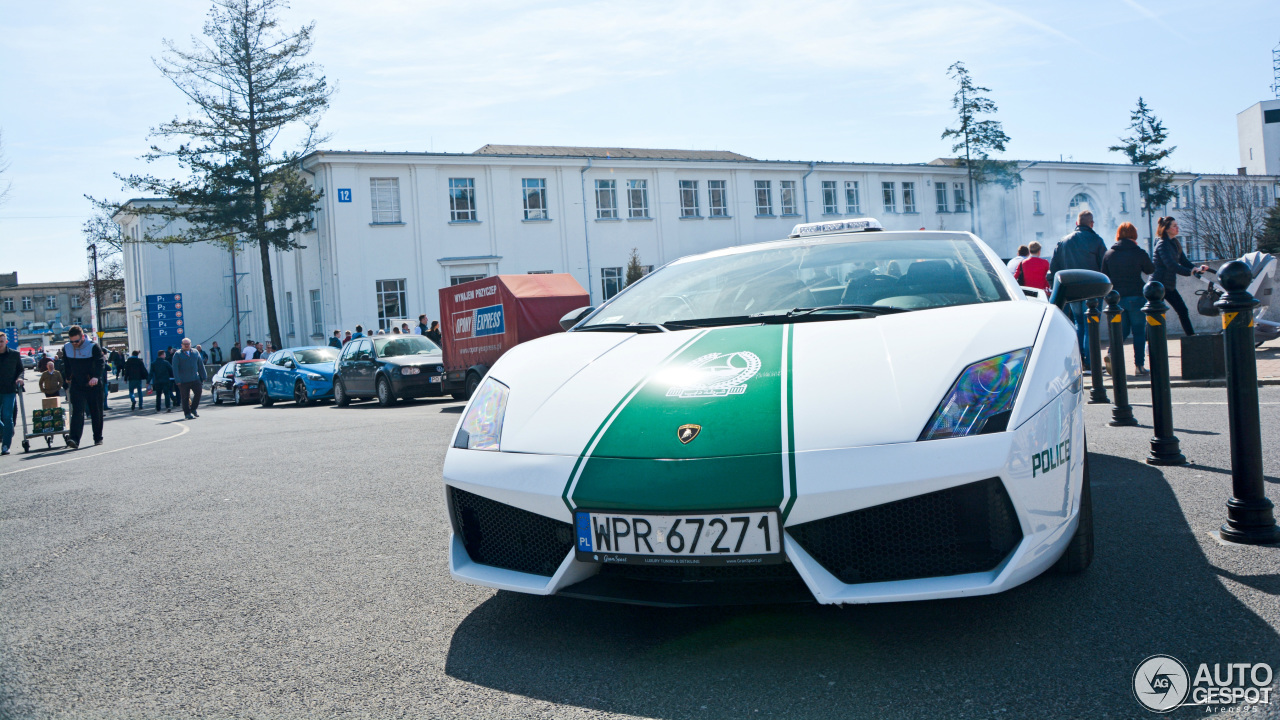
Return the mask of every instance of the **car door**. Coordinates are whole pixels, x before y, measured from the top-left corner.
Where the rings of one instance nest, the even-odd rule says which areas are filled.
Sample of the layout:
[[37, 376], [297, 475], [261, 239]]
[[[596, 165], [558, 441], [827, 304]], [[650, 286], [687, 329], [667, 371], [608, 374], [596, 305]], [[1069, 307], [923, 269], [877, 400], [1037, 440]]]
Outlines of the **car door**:
[[374, 360], [372, 342], [368, 339], [361, 339], [357, 349], [354, 376], [356, 381], [355, 387], [350, 390], [354, 394], [365, 396], [370, 396], [373, 392]]
[[215, 376], [213, 383], [213, 391], [216, 398], [220, 398], [225, 394], [229, 394], [233, 380], [234, 370], [234, 363], [228, 363], [218, 370]]
[[280, 384], [280, 376], [284, 371], [275, 363], [281, 356], [281, 352], [276, 352], [266, 357], [266, 364], [262, 367], [260, 375], [261, 385], [264, 386], [271, 397], [279, 397], [281, 393], [279, 388]]
[[277, 361], [282, 370], [279, 376], [279, 391], [282, 396], [292, 397], [294, 384], [297, 377], [297, 361], [293, 354], [287, 351], [282, 351], [281, 356]]

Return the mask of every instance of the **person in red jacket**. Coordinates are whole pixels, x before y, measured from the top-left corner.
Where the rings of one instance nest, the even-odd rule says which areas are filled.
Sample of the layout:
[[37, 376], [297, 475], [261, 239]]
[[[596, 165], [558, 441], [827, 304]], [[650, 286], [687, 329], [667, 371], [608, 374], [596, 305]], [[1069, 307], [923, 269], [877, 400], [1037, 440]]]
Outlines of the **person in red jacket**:
[[1048, 261], [1040, 257], [1041, 247], [1040, 242], [1032, 241], [1028, 246], [1029, 256], [1020, 263], [1014, 277], [1021, 286], [1048, 290], [1047, 275], [1050, 265]]

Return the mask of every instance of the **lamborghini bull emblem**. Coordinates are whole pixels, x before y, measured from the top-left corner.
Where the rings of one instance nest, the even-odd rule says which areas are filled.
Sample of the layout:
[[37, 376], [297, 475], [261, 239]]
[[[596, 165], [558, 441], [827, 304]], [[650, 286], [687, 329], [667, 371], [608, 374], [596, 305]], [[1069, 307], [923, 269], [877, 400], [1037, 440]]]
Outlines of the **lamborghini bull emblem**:
[[685, 424], [678, 427], [678, 438], [682, 444], [687, 444], [697, 437], [701, 430], [701, 426], [696, 424]]
[[708, 353], [691, 361], [681, 372], [680, 380], [665, 393], [669, 397], [719, 397], [744, 394], [747, 389], [745, 383], [761, 370], [761, 362], [758, 356], [748, 350], [728, 353]]

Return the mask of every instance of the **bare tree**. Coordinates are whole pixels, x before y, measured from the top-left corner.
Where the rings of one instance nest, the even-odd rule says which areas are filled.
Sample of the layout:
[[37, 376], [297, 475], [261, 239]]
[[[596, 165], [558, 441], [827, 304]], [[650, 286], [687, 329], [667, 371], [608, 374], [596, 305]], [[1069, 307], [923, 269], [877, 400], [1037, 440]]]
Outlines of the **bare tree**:
[[1249, 176], [1244, 175], [1217, 179], [1202, 183], [1202, 200], [1191, 207], [1191, 212], [1184, 215], [1190, 235], [1200, 242], [1207, 256], [1218, 259], [1234, 259], [1256, 249], [1265, 227], [1268, 209], [1264, 187]]

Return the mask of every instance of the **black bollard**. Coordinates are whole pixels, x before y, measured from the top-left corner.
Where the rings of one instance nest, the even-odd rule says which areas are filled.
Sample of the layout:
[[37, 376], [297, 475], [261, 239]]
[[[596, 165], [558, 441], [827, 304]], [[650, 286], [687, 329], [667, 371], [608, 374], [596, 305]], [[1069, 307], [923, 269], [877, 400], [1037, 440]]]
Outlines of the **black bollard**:
[[1102, 358], [1101, 353], [1099, 320], [1100, 322], [1099, 303], [1098, 298], [1089, 298], [1086, 302], [1086, 321], [1088, 337], [1091, 372], [1091, 390], [1089, 404], [1103, 404], [1111, 402], [1107, 396], [1103, 378]]
[[1280, 532], [1274, 518], [1272, 502], [1265, 496], [1256, 362], [1252, 310], [1260, 303], [1246, 290], [1253, 277], [1249, 268], [1241, 261], [1232, 261], [1218, 269], [1218, 278], [1226, 293], [1215, 305], [1222, 313], [1230, 435], [1230, 451], [1232, 471], [1232, 496], [1227, 503], [1228, 520], [1221, 528], [1221, 539], [1233, 542], [1258, 545], [1280, 542]]
[[1118, 304], [1121, 294], [1113, 290], [1106, 295], [1106, 311], [1108, 322], [1110, 346], [1109, 353], [1112, 370], [1112, 382], [1114, 399], [1112, 426], [1135, 426], [1139, 424], [1133, 414], [1127, 392], [1127, 380], [1123, 341], [1122, 309]]
[[1144, 293], [1147, 302], [1142, 309], [1146, 316], [1154, 435], [1150, 440], [1151, 450], [1146, 462], [1153, 465], [1187, 465], [1187, 460], [1180, 451], [1178, 438], [1173, 434], [1173, 429], [1170, 382], [1165, 315], [1169, 307], [1163, 300], [1166, 291], [1161, 283], [1153, 281], [1145, 284]]

